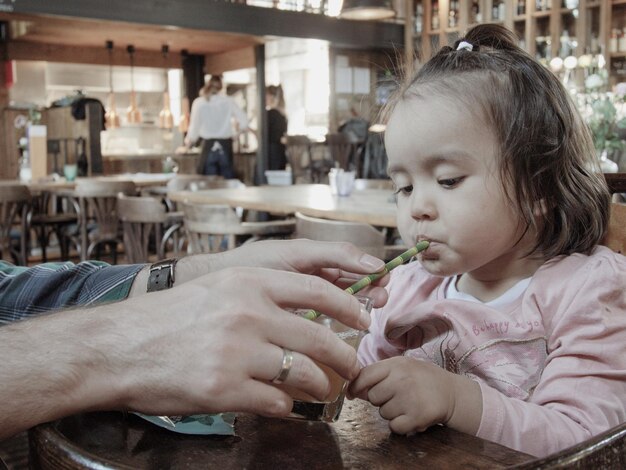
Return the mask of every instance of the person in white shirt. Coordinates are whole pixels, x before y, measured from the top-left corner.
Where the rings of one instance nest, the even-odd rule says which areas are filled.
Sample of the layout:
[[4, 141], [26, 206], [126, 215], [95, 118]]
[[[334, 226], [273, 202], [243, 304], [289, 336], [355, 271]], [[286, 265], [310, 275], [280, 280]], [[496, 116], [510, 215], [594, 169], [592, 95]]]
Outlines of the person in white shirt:
[[189, 148], [201, 137], [203, 141], [200, 158], [198, 163], [197, 172], [201, 174], [214, 174], [221, 175], [225, 178], [234, 178], [233, 159], [233, 147], [232, 140], [236, 133], [233, 128], [233, 119], [237, 121], [239, 132], [248, 130], [248, 120], [245, 114], [232, 98], [219, 94], [223, 87], [221, 76], [213, 75], [200, 92], [200, 96], [193, 101], [191, 110], [189, 130], [184, 141]]

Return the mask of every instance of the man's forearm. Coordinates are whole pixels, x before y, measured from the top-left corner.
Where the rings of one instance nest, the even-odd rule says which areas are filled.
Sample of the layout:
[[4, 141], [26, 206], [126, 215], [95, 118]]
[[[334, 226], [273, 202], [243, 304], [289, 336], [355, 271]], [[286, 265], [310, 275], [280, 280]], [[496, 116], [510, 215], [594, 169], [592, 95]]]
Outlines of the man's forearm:
[[[115, 406], [119, 393], [115, 390], [116, 382], [106, 375], [107, 370], [106, 343], [113, 345], [119, 339], [114, 332], [117, 323], [107, 312], [113, 313], [112, 304], [87, 310], [81, 309], [47, 315], [40, 318], [19, 322], [0, 328], [0, 391], [0, 415], [2, 419], [0, 430], [0, 440], [39, 423], [48, 421], [80, 411]], [[102, 331], [109, 331], [108, 335], [101, 335]]]

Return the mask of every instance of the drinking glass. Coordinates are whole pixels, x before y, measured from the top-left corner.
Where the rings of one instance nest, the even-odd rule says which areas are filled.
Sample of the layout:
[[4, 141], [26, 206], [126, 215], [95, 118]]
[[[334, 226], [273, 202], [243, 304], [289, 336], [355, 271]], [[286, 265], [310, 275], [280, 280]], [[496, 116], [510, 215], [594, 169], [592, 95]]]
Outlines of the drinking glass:
[[340, 196], [349, 196], [353, 189], [355, 182], [356, 175], [355, 171], [348, 171], [338, 168], [334, 168], [330, 170], [328, 177], [331, 193]]
[[77, 175], [77, 164], [65, 164], [64, 167], [64, 175], [67, 181], [69, 182], [74, 181]]
[[[320, 401], [302, 391], [284, 384], [279, 386], [293, 397], [293, 406], [288, 418], [297, 419], [330, 422], [336, 421], [340, 414], [344, 400], [348, 382], [334, 371], [328, 367], [315, 361], [318, 366], [325, 372], [331, 382], [331, 391], [329, 395], [324, 401]], [[367, 332], [349, 327], [331, 317], [322, 314], [313, 321], [330, 329], [340, 338], [356, 350], [362, 338]], [[372, 306], [372, 300], [365, 296], [354, 296], [361, 302], [361, 308], [370, 313]], [[309, 310], [297, 310], [295, 314], [304, 314]]]

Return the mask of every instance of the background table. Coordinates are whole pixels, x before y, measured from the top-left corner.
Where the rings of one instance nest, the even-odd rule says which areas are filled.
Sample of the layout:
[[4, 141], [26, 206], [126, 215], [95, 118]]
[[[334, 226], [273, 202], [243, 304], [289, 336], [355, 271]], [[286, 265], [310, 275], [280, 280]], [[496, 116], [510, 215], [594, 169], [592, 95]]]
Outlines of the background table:
[[340, 197], [332, 194], [329, 186], [322, 184], [300, 184], [287, 186], [262, 186], [231, 189], [220, 189], [192, 191], [174, 191], [167, 193], [170, 199], [177, 202], [189, 202], [203, 204], [224, 204], [234, 207], [283, 214], [291, 214], [299, 212], [310, 216], [338, 220], [367, 223], [375, 226], [396, 227], [396, 205], [392, 190], [370, 189], [355, 191], [348, 197]]
[[[127, 174], [87, 177], [79, 177], [78, 180], [120, 181], [132, 181], [138, 188], [161, 185], [166, 185], [169, 180], [177, 175], [174, 173], [127, 173]], [[71, 190], [75, 188], [76, 184], [76, 180], [67, 182], [64, 178], [56, 181], [49, 180], [39, 181], [35, 181], [27, 183], [30, 191], [34, 193], [46, 191], [53, 192], [58, 191]]]
[[390, 433], [386, 421], [379, 417], [377, 410], [364, 401], [347, 401], [339, 421], [332, 424], [265, 418], [252, 415], [241, 415], [235, 423], [237, 436], [190, 436], [173, 433], [155, 426], [135, 416], [118, 413], [94, 413], [79, 415], [39, 426], [30, 432], [31, 450], [31, 466], [44, 469], [73, 468], [152, 468], [184, 469], [203, 468], [264, 468], [314, 469], [355, 468], [369, 469], [446, 468], [500, 468], [528, 461], [533, 457], [438, 425], [425, 432], [408, 437]]

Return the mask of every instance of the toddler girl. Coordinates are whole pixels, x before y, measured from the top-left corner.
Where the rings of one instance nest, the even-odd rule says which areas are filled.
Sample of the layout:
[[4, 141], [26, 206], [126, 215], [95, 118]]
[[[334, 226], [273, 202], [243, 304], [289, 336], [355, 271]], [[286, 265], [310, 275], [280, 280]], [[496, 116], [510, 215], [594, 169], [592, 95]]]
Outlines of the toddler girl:
[[389, 160], [388, 171], [397, 189], [398, 229], [408, 246], [426, 238], [431, 244], [418, 261], [396, 269], [391, 276], [388, 305], [374, 312], [372, 325], [358, 352], [364, 367], [350, 389], [350, 395], [371, 401], [396, 433], [411, 433], [439, 423], [540, 457], [575, 444], [626, 420], [626, 258], [599, 244], [606, 233], [610, 196], [598, 167], [590, 134], [561, 83], [553, 74], [517, 46], [515, 36], [502, 26], [490, 24], [473, 27], [454, 48], [444, 47], [399, 92], [391, 105], [385, 139]]

